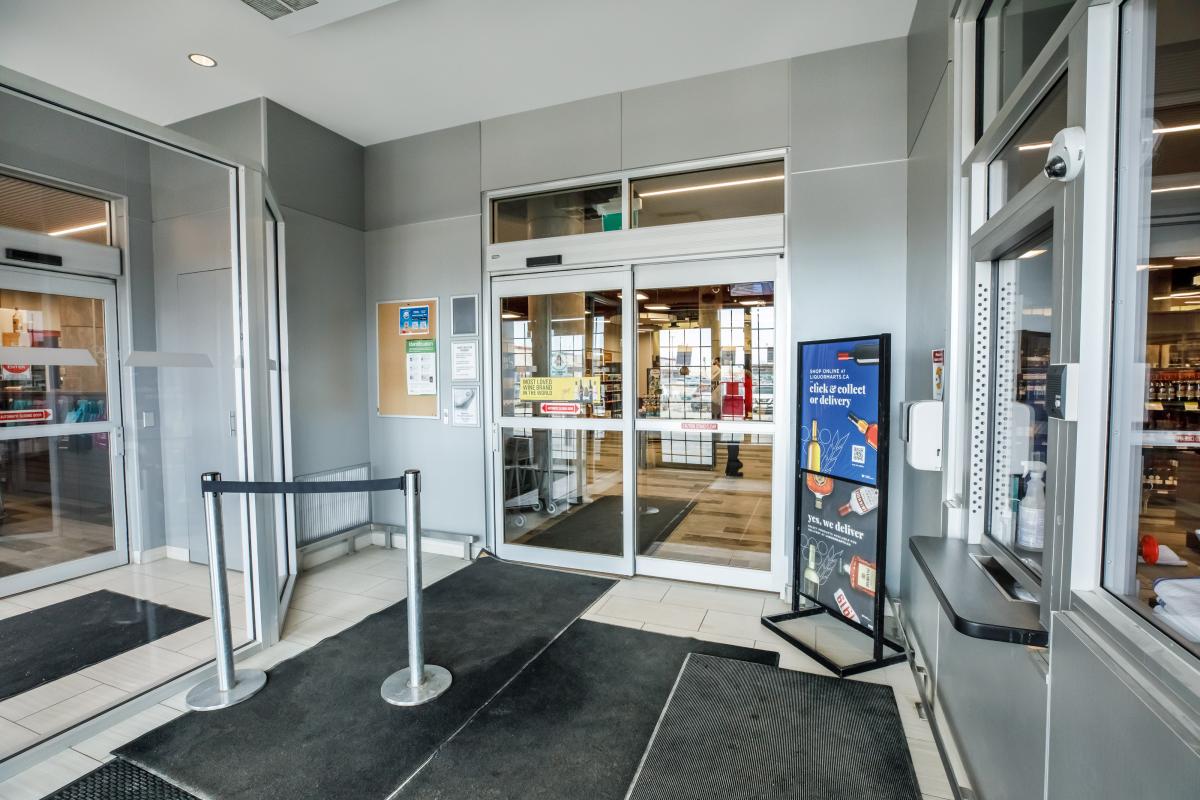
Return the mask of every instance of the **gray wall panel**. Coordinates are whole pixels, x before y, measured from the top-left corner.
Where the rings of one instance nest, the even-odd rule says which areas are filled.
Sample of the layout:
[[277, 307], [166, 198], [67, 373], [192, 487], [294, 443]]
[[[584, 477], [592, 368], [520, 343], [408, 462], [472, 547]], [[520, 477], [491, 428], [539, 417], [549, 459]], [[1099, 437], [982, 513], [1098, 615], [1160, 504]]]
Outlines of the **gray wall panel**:
[[173, 123], [170, 128], [211, 144], [236, 158], [245, 159], [261, 166], [266, 163], [266, 149], [264, 123], [264, 110], [265, 98], [257, 98]]
[[272, 187], [280, 204], [360, 230], [365, 228], [363, 179], [364, 147], [329, 130], [268, 99], [266, 109], [267, 162], [266, 167]]
[[788, 139], [788, 61], [770, 63], [628, 91], [621, 94], [621, 133], [622, 167], [629, 168], [786, 146]]
[[1085, 630], [1064, 622], [1063, 615], [1056, 615], [1052, 624], [1053, 653], [1049, 721], [1050, 742], [1047, 778], [1047, 797], [1056, 800], [1124, 800], [1128, 798], [1194, 798], [1200, 786], [1200, 753], [1169, 728], [1160, 714], [1132, 690], [1131, 686], [1153, 687], [1153, 681], [1128, 674], [1123, 676], [1105, 664], [1091, 647], [1103, 652], [1114, 648], [1091, 639]]
[[[943, 81], [908, 163], [907, 304], [906, 400], [932, 400], [931, 350], [948, 347], [950, 302], [949, 284], [950, 133], [948, 83]], [[942, 531], [942, 473], [915, 470], [905, 464], [905, 522], [902, 533], [905, 539], [913, 535], [939, 535]]]
[[938, 91], [950, 59], [950, 17], [948, 0], [918, 0], [909, 32], [907, 60], [908, 85], [907, 92], [907, 150], [911, 152], [923, 123]]
[[906, 158], [907, 153], [905, 138], [906, 93], [906, 39], [898, 38], [799, 57], [791, 60], [791, 170], [801, 171]]
[[614, 171], [621, 167], [621, 102], [619, 94], [611, 94], [483, 121], [481, 126], [482, 184], [485, 190]]
[[[480, 293], [480, 219], [478, 215], [371, 231], [366, 234], [368, 275], [367, 306], [364, 315], [368, 336], [368, 406], [371, 458], [374, 474], [380, 476], [399, 474], [406, 468], [422, 469], [422, 523], [427, 529], [469, 533], [483, 536], [485, 507], [483, 429], [446, 426], [440, 420], [383, 418], [376, 414], [377, 365], [375, 327], [375, 305], [378, 301], [431, 297], [439, 298], [439, 382], [441, 407], [448, 408], [450, 380], [448, 305], [451, 294]], [[395, 492], [373, 495], [372, 516], [375, 522], [401, 524], [404, 518], [402, 495]]]
[[367, 462], [370, 458], [364, 410], [367, 406], [367, 328], [362, 324], [365, 293], [365, 244], [363, 231], [285, 207], [289, 360], [292, 424], [293, 469], [297, 475]]
[[[906, 338], [905, 275], [906, 229], [906, 163], [900, 162], [792, 175], [790, 205], [790, 244], [793, 328], [798, 341], [882, 333], [892, 334], [892, 414], [904, 394]], [[904, 507], [903, 476], [904, 467], [898, 425], [893, 424], [891, 438], [888, 565], [897, 565], [886, 575], [889, 591], [898, 594], [902, 520]]]
[[971, 638], [955, 631], [943, 612], [939, 617], [939, 646], [936, 690], [938, 707], [952, 732], [977, 795], [984, 800], [1029, 800], [1043, 796], [1047, 686], [1025, 646]]
[[479, 213], [481, 184], [480, 123], [470, 124], [368, 146], [365, 151], [366, 230]]

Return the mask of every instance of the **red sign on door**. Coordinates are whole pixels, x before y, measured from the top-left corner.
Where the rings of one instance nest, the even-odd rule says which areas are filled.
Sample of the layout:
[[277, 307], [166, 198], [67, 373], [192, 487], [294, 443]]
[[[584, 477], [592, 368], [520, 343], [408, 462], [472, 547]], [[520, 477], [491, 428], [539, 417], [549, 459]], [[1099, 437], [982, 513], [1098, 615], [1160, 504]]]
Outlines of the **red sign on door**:
[[683, 422], [680, 427], [684, 430], [705, 430], [714, 431], [718, 429], [718, 424], [715, 422]]
[[49, 409], [33, 409], [29, 410], [14, 410], [0, 411], [0, 423], [7, 422], [23, 422], [48, 421], [52, 419], [52, 411]]
[[572, 402], [542, 402], [540, 406], [541, 412], [545, 414], [564, 414], [579, 415], [581, 408], [581, 404]]

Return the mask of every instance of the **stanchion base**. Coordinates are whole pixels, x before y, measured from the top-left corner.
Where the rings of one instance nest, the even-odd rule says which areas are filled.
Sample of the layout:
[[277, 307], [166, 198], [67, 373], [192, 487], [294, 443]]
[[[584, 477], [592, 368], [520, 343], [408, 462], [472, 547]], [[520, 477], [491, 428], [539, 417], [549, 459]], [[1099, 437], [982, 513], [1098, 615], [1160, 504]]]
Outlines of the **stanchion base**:
[[264, 671], [249, 669], [237, 669], [235, 673], [235, 682], [230, 691], [224, 692], [220, 690], [216, 676], [198, 684], [189, 691], [185, 699], [187, 707], [194, 711], [210, 711], [230, 707], [252, 697], [264, 687], [268, 678]]
[[389, 676], [381, 686], [381, 696], [388, 703], [399, 706], [415, 706], [431, 701], [446, 691], [452, 683], [451, 672], [439, 666], [426, 665], [424, 669], [424, 682], [415, 688], [409, 685], [410, 668], [405, 668]]

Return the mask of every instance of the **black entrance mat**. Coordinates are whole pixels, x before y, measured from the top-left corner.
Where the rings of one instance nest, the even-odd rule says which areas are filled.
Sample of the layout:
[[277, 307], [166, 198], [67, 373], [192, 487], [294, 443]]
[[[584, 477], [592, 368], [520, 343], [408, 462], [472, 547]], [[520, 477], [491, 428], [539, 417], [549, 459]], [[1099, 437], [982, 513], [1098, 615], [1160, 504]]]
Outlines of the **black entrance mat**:
[[193, 796], [126, 761], [118, 758], [112, 760], [44, 799], [49, 800], [197, 800]]
[[595, 622], [576, 622], [448, 744], [403, 788], [398, 800], [620, 800], [625, 794], [682, 664], [692, 651], [775, 665], [778, 653], [657, 634]]
[[106, 590], [94, 592], [0, 620], [0, 700], [11, 697], [204, 621], [206, 617]]
[[406, 665], [406, 603], [397, 603], [271, 670], [267, 686], [252, 699], [222, 711], [186, 714], [125, 746], [117, 754], [207, 800], [335, 800], [384, 800], [553, 639], [614, 583], [609, 579], [508, 564], [487, 557], [431, 585], [424, 593], [426, 661], [450, 669], [453, 686], [434, 702], [414, 708], [391, 707], [380, 698], [380, 685], [389, 674]]
[[818, 797], [822, 800], [921, 800], [918, 785], [892, 690], [886, 686], [766, 668], [759, 665], [702, 655], [688, 657], [628, 794], [628, 800], [693, 800], [718, 797], [728, 800], [787, 800]]
[[[526, 539], [521, 543], [534, 546], [608, 555], [621, 555], [623, 548], [623, 532], [622, 523], [623, 497], [614, 495], [605, 495], [563, 517], [553, 526]], [[637, 531], [638, 552], [643, 554], [651, 544], [666, 539], [695, 506], [695, 501], [653, 497], [643, 497], [638, 499], [639, 507]]]

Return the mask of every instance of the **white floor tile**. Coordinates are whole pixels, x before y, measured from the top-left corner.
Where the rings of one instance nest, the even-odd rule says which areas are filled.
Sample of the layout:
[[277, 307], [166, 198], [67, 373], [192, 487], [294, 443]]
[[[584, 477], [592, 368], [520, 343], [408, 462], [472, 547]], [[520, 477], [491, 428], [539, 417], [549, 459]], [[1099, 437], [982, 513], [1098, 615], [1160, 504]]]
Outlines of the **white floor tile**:
[[57, 754], [14, 777], [0, 784], [0, 797], [4, 800], [37, 800], [59, 789], [100, 766], [99, 762], [69, 748]]
[[[300, 577], [298, 583], [308, 587], [316, 587], [351, 593], [359, 593], [385, 580], [383, 576], [367, 574], [342, 568], [330, 567], [325, 567], [312, 571], [303, 573]], [[336, 565], [338, 562], [330, 562]]]
[[15, 722], [0, 719], [0, 759], [5, 757], [21, 750], [41, 738], [38, 733]]
[[24, 718], [20, 724], [42, 734], [56, 733], [128, 698], [127, 692], [109, 685], [102, 684]]
[[238, 662], [238, 666], [253, 669], [268, 670], [280, 663], [308, 649], [309, 646], [295, 641], [281, 640], [269, 648], [259, 652], [248, 658]]
[[389, 600], [338, 591], [330, 589], [320, 589], [292, 600], [292, 607], [304, 611], [355, 621], [360, 620], [366, 616], [381, 610], [392, 604]]
[[377, 598], [397, 602], [407, 597], [407, 582], [402, 579], [384, 579], [383, 581], [360, 593], [367, 597]]
[[284, 635], [285, 640], [292, 641], [307, 645], [313, 645], [348, 628], [355, 623], [352, 621], [314, 613], [311, 617], [285, 628]]
[[112, 751], [147, 732], [180, 716], [183, 712], [159, 704], [150, 707], [127, 719], [117, 723], [95, 736], [75, 745], [73, 749], [97, 761], [106, 761], [110, 756]]
[[177, 652], [182, 651], [201, 641], [212, 638], [214, 628], [211, 621], [207, 620], [183, 629], [167, 636], [157, 639], [153, 643], [156, 647]]
[[24, 606], [4, 600], [0, 600], [0, 619], [4, 619], [18, 614], [25, 613], [31, 609]]
[[671, 586], [669, 582], [657, 579], [641, 577], [620, 580], [608, 593], [609, 596], [619, 596], [632, 597], [657, 602], [661, 601]]
[[128, 651], [82, 670], [80, 674], [127, 692], [139, 692], [192, 669], [199, 663], [198, 659], [148, 644]]
[[610, 595], [596, 613], [606, 616], [694, 631], [698, 630], [706, 612], [704, 610], [649, 601], [631, 597]]
[[643, 623], [632, 620], [628, 620], [596, 614], [589, 612], [580, 617], [585, 620], [635, 629], [643, 629]]
[[760, 631], [768, 631], [761, 623], [760, 614], [753, 615], [714, 610], [706, 611], [700, 630], [710, 633], [736, 637], [747, 638], [752, 641], [760, 636]]
[[32, 714], [75, 696], [96, 686], [99, 682], [76, 673], [46, 683], [0, 702], [0, 717], [12, 721], [18, 721]]
[[713, 588], [693, 586], [671, 586], [663, 597], [661, 602], [712, 610], [716, 610], [754, 616], [756, 618], [761, 617], [765, 599], [764, 595], [748, 592], [742, 593], [724, 592]]
[[88, 589], [66, 583], [60, 583], [7, 598], [7, 601], [31, 609], [40, 608], [90, 593]]

